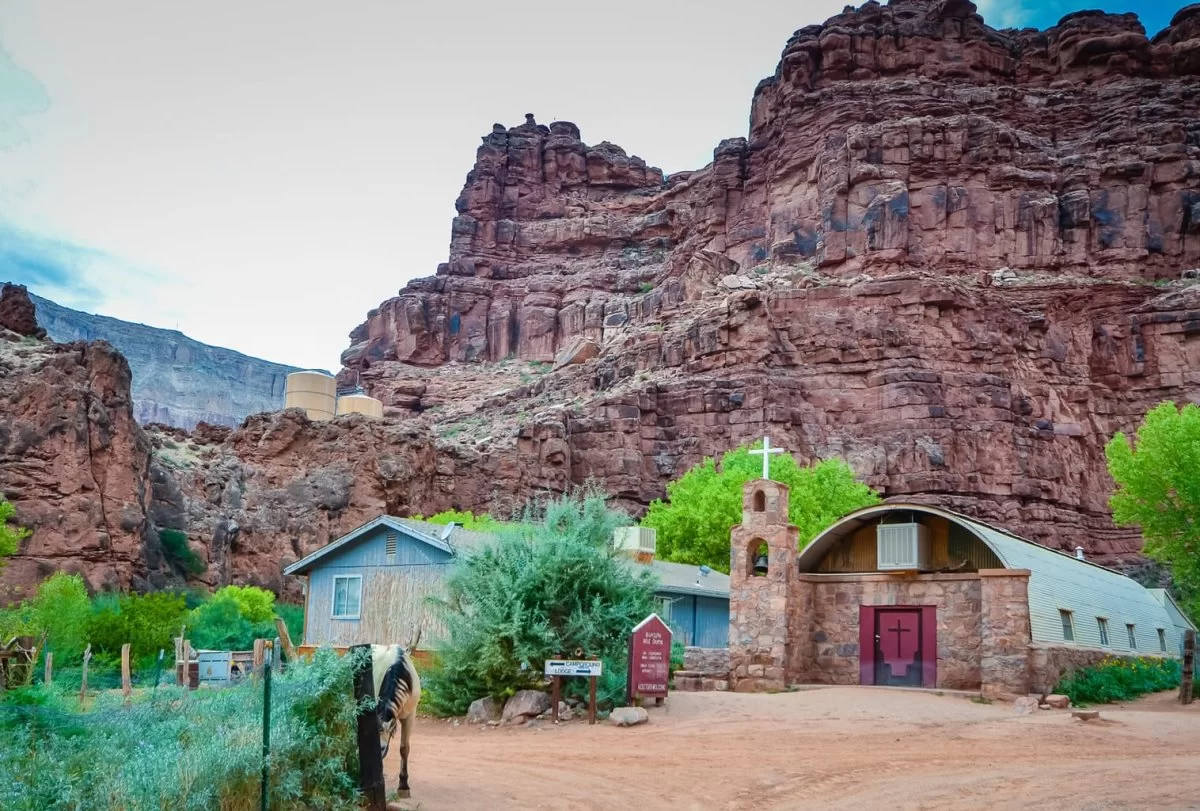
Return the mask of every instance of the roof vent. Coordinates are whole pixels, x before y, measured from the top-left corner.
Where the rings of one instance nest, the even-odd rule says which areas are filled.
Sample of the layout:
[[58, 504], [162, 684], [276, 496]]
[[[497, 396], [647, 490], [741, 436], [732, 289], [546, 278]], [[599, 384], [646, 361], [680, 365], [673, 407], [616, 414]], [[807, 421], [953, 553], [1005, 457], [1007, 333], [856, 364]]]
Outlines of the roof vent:
[[460, 527], [463, 525], [458, 522], [451, 522], [446, 524], [440, 535], [440, 540], [444, 541], [448, 539], [455, 529]]
[[1084, 548], [1081, 546], [1076, 546], [1075, 549], [1075, 555], [1076, 559], [1081, 560], [1085, 560]]
[[930, 569], [931, 546], [928, 527], [918, 523], [877, 524], [877, 566], [880, 571], [921, 571]]

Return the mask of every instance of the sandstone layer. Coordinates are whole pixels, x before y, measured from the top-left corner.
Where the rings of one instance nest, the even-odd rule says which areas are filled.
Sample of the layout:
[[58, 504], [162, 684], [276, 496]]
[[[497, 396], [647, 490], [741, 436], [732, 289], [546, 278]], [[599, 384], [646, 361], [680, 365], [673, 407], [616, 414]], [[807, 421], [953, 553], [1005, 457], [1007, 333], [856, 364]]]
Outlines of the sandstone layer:
[[[1109, 559], [1137, 552], [1138, 535], [1109, 521], [1103, 443], [1161, 400], [1200, 400], [1200, 299], [1191, 284], [1200, 265], [1200, 5], [1186, 8], [1151, 42], [1134, 15], [1074, 13], [1046, 32], [992, 30], [966, 0], [899, 0], [883, 7], [873, 2], [794, 33], [773, 76], [760, 83], [752, 100], [749, 137], [722, 140], [706, 168], [666, 176], [614, 144], [587, 145], [570, 122], [497, 127], [484, 139], [457, 203], [448, 261], [431, 277], [411, 282], [354, 331], [342, 361], [395, 415], [432, 423], [449, 443], [515, 454], [513, 465], [539, 468], [565, 486], [594, 478], [634, 509], [663, 494], [665, 483], [702, 458], [763, 436], [809, 459], [839, 454], [883, 494], [938, 502], [1063, 549], [1078, 545]], [[502, 382], [511, 368], [525, 368], [533, 380]], [[454, 496], [457, 507], [489, 507], [489, 502]], [[599, 351], [578, 354], [581, 339]]]
[[286, 376], [296, 368], [251, 357], [235, 351], [201, 343], [177, 331], [161, 329], [77, 311], [33, 295], [38, 321], [54, 341], [65, 342], [105, 340], [121, 352], [132, 368], [134, 412], [139, 424], [159, 423], [190, 429], [200, 422], [236, 427], [249, 414], [277, 410], [283, 407]]

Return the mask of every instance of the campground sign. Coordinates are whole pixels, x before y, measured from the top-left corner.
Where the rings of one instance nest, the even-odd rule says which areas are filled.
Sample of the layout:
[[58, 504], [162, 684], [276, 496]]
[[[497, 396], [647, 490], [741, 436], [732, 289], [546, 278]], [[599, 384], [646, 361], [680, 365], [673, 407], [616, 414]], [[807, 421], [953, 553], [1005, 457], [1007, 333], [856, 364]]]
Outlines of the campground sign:
[[598, 660], [545, 660], [545, 676], [565, 676], [598, 677], [602, 675], [602, 662]]
[[628, 683], [629, 703], [633, 705], [636, 699], [652, 698], [659, 699], [665, 698], [668, 693], [669, 672], [672, 638], [672, 632], [665, 622], [656, 614], [652, 614], [634, 628], [630, 638]]

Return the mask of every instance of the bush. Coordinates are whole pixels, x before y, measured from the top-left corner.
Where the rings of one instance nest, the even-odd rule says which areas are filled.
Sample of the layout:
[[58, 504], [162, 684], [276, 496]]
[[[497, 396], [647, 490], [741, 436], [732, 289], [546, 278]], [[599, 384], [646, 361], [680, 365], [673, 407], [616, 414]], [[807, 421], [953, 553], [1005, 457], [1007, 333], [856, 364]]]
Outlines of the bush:
[[87, 643], [88, 627], [91, 616], [91, 606], [85, 585], [81, 576], [58, 571], [39, 586], [35, 597], [28, 606], [31, 633], [47, 633], [47, 648], [55, 652], [60, 662], [81, 655]]
[[257, 623], [272, 621], [275, 615], [274, 606], [275, 597], [273, 593], [265, 589], [252, 586], [240, 586], [230, 585], [220, 589], [213, 595], [213, 599], [227, 598], [231, 599], [238, 605], [241, 615], [250, 622]]
[[[625, 688], [627, 635], [632, 627], [652, 612], [653, 579], [648, 572], [637, 573], [612, 549], [613, 530], [630, 522], [626, 515], [608, 508], [602, 496], [591, 492], [580, 498], [567, 497], [549, 504], [539, 517], [528, 511], [521, 523], [502, 528], [495, 541], [455, 561], [446, 582], [446, 598], [433, 600], [444, 616], [448, 641], [428, 676], [430, 710], [443, 715], [464, 714], [470, 702], [488, 694], [501, 701], [522, 688], [542, 689], [544, 660], [580, 650], [604, 660], [604, 675], [597, 689], [602, 706], [622, 700]], [[583, 694], [587, 682], [572, 679], [563, 684], [568, 693]]]
[[447, 525], [451, 523], [458, 523], [465, 529], [473, 531], [488, 533], [495, 532], [504, 527], [504, 523], [485, 513], [477, 515], [469, 511], [448, 510], [438, 513], [427, 518], [416, 516], [416, 520], [420, 520], [439, 525]]
[[1142, 695], [1178, 687], [1182, 675], [1179, 660], [1153, 657], [1121, 658], [1111, 657], [1094, 666], [1077, 669], [1064, 676], [1055, 688], [1055, 692], [1068, 696], [1075, 705], [1099, 704], [1130, 700]]
[[18, 551], [21, 541], [30, 534], [29, 530], [19, 527], [14, 528], [8, 524], [15, 512], [15, 507], [0, 494], [0, 570], [6, 563], [5, 558], [10, 557]]
[[[262, 729], [262, 690], [249, 685], [195, 693], [171, 686], [160, 687], [154, 696], [140, 695], [126, 708], [119, 695], [98, 694], [87, 713], [76, 713], [77, 699], [57, 685], [10, 691], [0, 706], [0, 807], [10, 811], [58, 808], [141, 811], [222, 809], [228, 811], [258, 809]], [[272, 700], [270, 794], [272, 809], [358, 809], [355, 706], [351, 690], [351, 657], [339, 658], [329, 650], [318, 652], [311, 664], [296, 664], [274, 680]]]
[[186, 573], [191, 574], [201, 574], [207, 569], [206, 564], [191, 549], [187, 541], [187, 535], [183, 531], [172, 529], [164, 529], [159, 531], [159, 539], [163, 548], [164, 554], [168, 561], [176, 565]]

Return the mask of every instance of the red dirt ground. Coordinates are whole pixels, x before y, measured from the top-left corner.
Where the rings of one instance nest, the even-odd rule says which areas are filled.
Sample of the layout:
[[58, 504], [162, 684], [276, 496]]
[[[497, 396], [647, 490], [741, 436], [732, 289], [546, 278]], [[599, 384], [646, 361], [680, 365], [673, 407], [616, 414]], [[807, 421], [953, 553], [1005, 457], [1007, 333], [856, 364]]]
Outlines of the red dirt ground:
[[[713, 693], [672, 695], [666, 708], [652, 709], [650, 724], [621, 730], [602, 721], [593, 728], [577, 721], [557, 726], [481, 728], [422, 718], [415, 726], [410, 761], [412, 796], [402, 807], [430, 811], [480, 809], [836, 809], [1087, 808], [1200, 808], [1200, 701], [1184, 709], [1167, 693], [1124, 706], [1101, 707], [1101, 720], [1082, 723], [1065, 711], [1042, 711], [1019, 717], [1007, 703], [979, 704], [960, 696], [870, 688], [838, 687], [769, 695]], [[399, 763], [394, 744], [385, 766], [389, 789], [394, 789]]]

